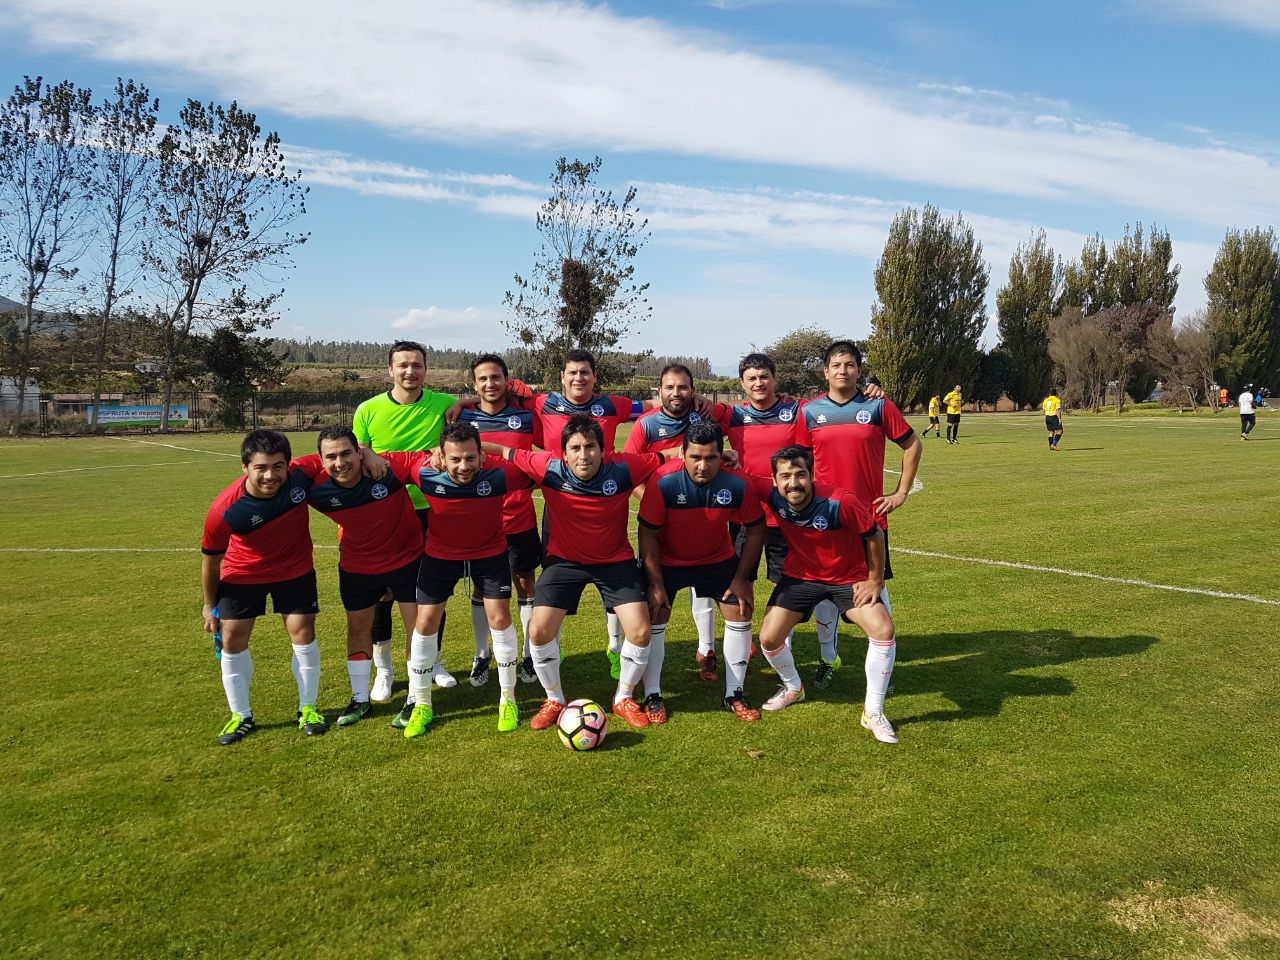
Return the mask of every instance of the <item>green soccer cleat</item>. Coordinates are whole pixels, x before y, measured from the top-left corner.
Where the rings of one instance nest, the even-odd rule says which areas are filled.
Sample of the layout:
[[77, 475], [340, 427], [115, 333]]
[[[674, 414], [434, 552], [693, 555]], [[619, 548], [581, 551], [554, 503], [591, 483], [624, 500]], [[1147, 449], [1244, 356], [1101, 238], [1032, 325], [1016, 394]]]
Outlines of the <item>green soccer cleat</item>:
[[230, 719], [221, 730], [218, 740], [220, 745], [228, 746], [239, 742], [255, 730], [256, 726], [252, 715], [242, 715], [233, 713]]
[[811, 685], [817, 689], [826, 689], [832, 684], [834, 673], [842, 667], [841, 658], [837, 655], [832, 662], [828, 662], [820, 658], [820, 663], [811, 680]]
[[410, 698], [406, 700], [401, 710], [391, 719], [391, 727], [403, 730], [407, 725], [412, 715], [415, 704], [414, 700]]
[[317, 711], [313, 705], [303, 705], [297, 715], [299, 728], [306, 736], [316, 736], [323, 735], [327, 729], [327, 724], [323, 716]]
[[433, 719], [432, 705], [425, 703], [415, 704], [411, 715], [403, 730], [403, 737], [408, 738], [415, 738], [423, 735]]
[[497, 728], [499, 732], [511, 732], [516, 730], [518, 726], [518, 707], [515, 701], [504, 699], [500, 701], [498, 712], [498, 721]]
[[616, 680], [620, 679], [621, 665], [621, 657], [620, 653], [610, 650], [606, 651], [610, 666], [610, 675], [612, 679]]
[[337, 725], [342, 726], [352, 725], [358, 722], [371, 712], [371, 704], [368, 700], [360, 701], [352, 699], [339, 715], [336, 721]]

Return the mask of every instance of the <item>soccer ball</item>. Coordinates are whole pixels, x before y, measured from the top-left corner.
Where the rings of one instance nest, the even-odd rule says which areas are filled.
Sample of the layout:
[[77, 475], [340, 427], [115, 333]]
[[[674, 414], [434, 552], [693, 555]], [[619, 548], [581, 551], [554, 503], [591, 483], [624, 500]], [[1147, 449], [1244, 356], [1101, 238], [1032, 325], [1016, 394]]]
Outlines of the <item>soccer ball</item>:
[[567, 704], [561, 713], [558, 722], [559, 737], [564, 745], [574, 751], [585, 751], [595, 749], [604, 741], [607, 732], [608, 720], [604, 709], [597, 703], [589, 699], [578, 699]]

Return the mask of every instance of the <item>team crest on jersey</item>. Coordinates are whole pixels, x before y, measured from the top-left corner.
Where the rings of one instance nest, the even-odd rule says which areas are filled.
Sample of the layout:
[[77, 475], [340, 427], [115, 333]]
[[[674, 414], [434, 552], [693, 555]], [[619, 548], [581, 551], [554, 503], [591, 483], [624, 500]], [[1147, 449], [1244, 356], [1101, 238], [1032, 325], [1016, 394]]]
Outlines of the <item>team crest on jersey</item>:
[[337, 508], [342, 507], [342, 502], [339, 497], [335, 496], [330, 498], [330, 506]]
[[684, 493], [679, 493], [676, 500], [677, 504], [687, 504], [687, 498]]
[[817, 530], [826, 530], [828, 527], [828, 521], [826, 517], [819, 515], [814, 518], [812, 522], [813, 528]]
[[826, 416], [820, 413], [816, 419], [816, 423], [825, 423], [827, 420]]
[[660, 427], [658, 431], [658, 436], [663, 437], [667, 436], [667, 431], [665, 427]]
[[251, 518], [250, 524], [255, 526], [264, 522], [264, 518], [260, 515], [253, 515]]
[[508, 427], [513, 430], [519, 430], [522, 424], [521, 418], [517, 416], [510, 416], [507, 421]]
[[298, 487], [292, 487], [290, 490], [290, 498], [293, 503], [298, 504], [302, 503], [306, 498], [306, 492], [304, 488]]
[[716, 492], [715, 499], [718, 505], [727, 505], [731, 502], [732, 496], [730, 491], [726, 489], [721, 489]]
[[481, 496], [488, 496], [492, 491], [492, 485], [487, 481], [481, 481], [477, 486], [477, 493]]
[[442, 495], [445, 493], [445, 489], [441, 484], [437, 484], [434, 491], [437, 494]]
[[694, 412], [689, 415], [688, 422], [691, 424], [696, 424], [701, 422], [701, 416], [696, 412]]
[[557, 408], [559, 412], [563, 412], [567, 411], [567, 407], [563, 404], [559, 404]]
[[604, 494], [609, 495], [617, 494], [618, 488], [617, 482], [610, 478], [604, 481], [602, 488]]
[[370, 493], [374, 499], [382, 499], [386, 497], [389, 492], [387, 487], [381, 483], [375, 483], [371, 488]]
[[869, 424], [872, 419], [871, 413], [866, 410], [861, 410], [856, 413], [855, 419], [858, 424]]
[[750, 415], [743, 415], [743, 423], [750, 423], [754, 422]]
[[602, 404], [593, 404], [590, 409], [591, 414], [594, 416], [602, 416], [606, 412]]
[[789, 409], [784, 409], [779, 414], [779, 420], [783, 422], [791, 422], [794, 417], [794, 412]]

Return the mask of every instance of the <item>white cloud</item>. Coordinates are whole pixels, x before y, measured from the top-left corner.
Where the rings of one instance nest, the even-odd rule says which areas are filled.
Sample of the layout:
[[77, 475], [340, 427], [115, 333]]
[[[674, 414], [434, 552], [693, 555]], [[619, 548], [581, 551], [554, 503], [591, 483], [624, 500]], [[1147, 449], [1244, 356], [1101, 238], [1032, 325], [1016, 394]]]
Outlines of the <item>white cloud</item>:
[[435, 347], [481, 348], [484, 344], [505, 343], [509, 337], [501, 325], [502, 314], [498, 311], [469, 307], [459, 309], [445, 308], [433, 305], [425, 308], [412, 308], [390, 322], [390, 329], [395, 336], [420, 339]]
[[[1033, 112], [1003, 108], [972, 113], [972, 106], [918, 91], [877, 88], [796, 62], [762, 56], [717, 40], [579, 2], [522, 4], [507, 0], [391, 0], [364, 6], [330, 0], [222, 1], [214, 18], [201, 8], [155, 0], [49, 0], [37, 7], [0, 0], [0, 10], [41, 44], [117, 62], [156, 64], [200, 76], [225, 93], [252, 93], [253, 102], [302, 116], [364, 120], [404, 135], [476, 143], [512, 143], [535, 148], [576, 142], [614, 151], [640, 150], [841, 170], [910, 183], [1081, 203], [1115, 203], [1165, 219], [1180, 218], [1211, 225], [1280, 221], [1280, 166], [1246, 150], [1165, 143], [1104, 122], [1037, 123]], [[1265, 12], [1274, 5], [1231, 0], [1226, 9], [1259, 25], [1280, 19]], [[431, 186], [401, 182], [402, 195], [489, 185], [435, 180]], [[1209, 9], [1186, 0], [1179, 7]]]
[[1140, 6], [1156, 14], [1196, 20], [1223, 23], [1251, 31], [1266, 33], [1280, 33], [1280, 5], [1274, 0], [1138, 0]]

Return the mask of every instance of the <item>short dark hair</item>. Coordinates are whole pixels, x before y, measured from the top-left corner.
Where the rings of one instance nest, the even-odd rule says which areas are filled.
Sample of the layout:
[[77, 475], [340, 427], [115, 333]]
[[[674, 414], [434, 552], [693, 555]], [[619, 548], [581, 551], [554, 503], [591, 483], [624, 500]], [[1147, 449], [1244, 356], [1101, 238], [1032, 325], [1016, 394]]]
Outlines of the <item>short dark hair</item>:
[[771, 457], [771, 473], [776, 475], [779, 463], [788, 462], [803, 462], [812, 477], [814, 467], [814, 458], [811, 448], [796, 445], [790, 445], [777, 450]]
[[461, 444], [474, 442], [482, 454], [483, 452], [480, 434], [474, 424], [464, 421], [456, 421], [445, 426], [441, 433], [440, 440], [441, 449], [446, 442]]
[[585, 362], [590, 366], [593, 373], [596, 372], [596, 359], [589, 351], [582, 349], [570, 349], [564, 356], [561, 366], [562, 371], [572, 362]]
[[740, 379], [748, 369], [765, 369], [776, 376], [776, 366], [774, 362], [768, 355], [761, 352], [752, 352], [743, 357], [739, 364], [739, 375]]
[[659, 377], [660, 381], [669, 373], [678, 373], [684, 375], [689, 381], [691, 388], [693, 384], [693, 376], [692, 372], [686, 365], [679, 363], [668, 363], [662, 370]]
[[426, 362], [426, 348], [419, 342], [408, 340], [397, 340], [391, 346], [388, 353], [388, 366], [392, 363], [393, 358], [396, 353], [403, 352], [418, 352], [422, 355], [424, 366]]
[[241, 455], [242, 465], [248, 465], [256, 453], [270, 454], [283, 454], [285, 461], [292, 460], [291, 446], [289, 440], [282, 434], [272, 430], [264, 429], [257, 429], [249, 433], [241, 443]]
[[688, 426], [683, 435], [682, 448], [687, 450], [690, 445], [705, 445], [714, 443], [722, 453], [724, 446], [724, 433], [720, 425], [714, 422], [702, 421]]
[[491, 353], [486, 353], [478, 356], [472, 361], [470, 369], [473, 377], [478, 366], [488, 363], [497, 364], [502, 371], [504, 378], [509, 376], [508, 368], [506, 362], [501, 356]]
[[852, 340], [842, 339], [833, 341], [825, 350], [823, 360], [824, 367], [828, 366], [833, 358], [840, 355], [852, 355], [860, 368], [863, 364], [863, 359], [860, 349]]
[[323, 428], [319, 433], [317, 441], [317, 450], [321, 452], [323, 441], [347, 440], [355, 450], [359, 450], [359, 442], [353, 431], [348, 427], [341, 425], [331, 425]]
[[569, 440], [572, 436], [581, 434], [593, 437], [603, 450], [605, 446], [603, 432], [600, 423], [588, 414], [574, 414], [567, 422], [561, 433], [561, 450], [567, 447]]

